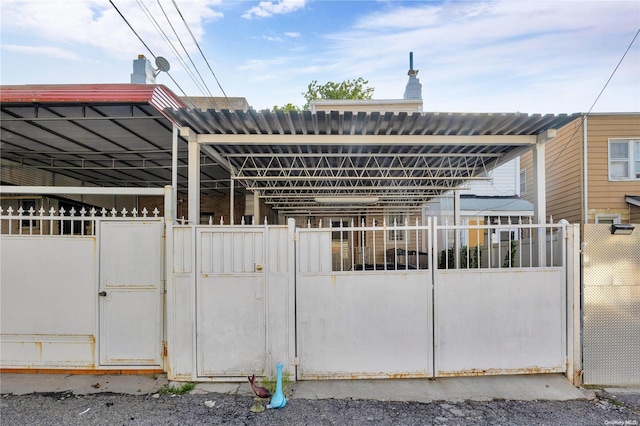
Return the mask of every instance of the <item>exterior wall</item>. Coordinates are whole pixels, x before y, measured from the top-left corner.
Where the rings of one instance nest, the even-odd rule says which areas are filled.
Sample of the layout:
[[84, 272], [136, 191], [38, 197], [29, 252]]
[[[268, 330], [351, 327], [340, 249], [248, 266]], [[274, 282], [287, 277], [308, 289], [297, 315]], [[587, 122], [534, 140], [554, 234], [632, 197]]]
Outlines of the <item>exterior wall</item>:
[[[640, 116], [637, 112], [629, 114], [601, 114], [589, 115], [587, 119], [587, 195], [588, 211], [585, 219], [583, 215], [584, 173], [583, 157], [584, 135], [582, 124], [583, 118], [579, 118], [560, 129], [556, 138], [547, 144], [546, 155], [546, 173], [547, 215], [553, 216], [554, 220], [564, 219], [574, 223], [594, 223], [597, 214], [620, 214], [621, 222], [626, 223], [637, 218], [625, 200], [625, 195], [640, 194], [640, 180], [608, 181], [608, 142], [610, 138], [640, 138]], [[521, 157], [520, 170], [526, 170], [526, 189], [522, 197], [534, 203], [533, 152], [528, 152]]]
[[630, 204], [629, 209], [630, 223], [640, 223], [640, 207], [631, 205]]
[[[53, 173], [30, 167], [26, 167], [8, 160], [0, 159], [0, 181], [4, 184], [23, 186], [67, 186], [72, 187], [87, 186], [82, 181], [65, 176], [57, 173]], [[130, 209], [136, 206], [136, 196], [118, 195], [65, 195], [65, 199], [73, 201], [98, 208], [104, 207], [109, 210], [113, 208], [120, 210], [123, 208]], [[43, 207], [48, 210], [51, 206], [48, 206], [46, 202]], [[33, 199], [38, 197], [34, 196], [29, 198]], [[163, 205], [162, 201], [159, 205]]]
[[[225, 224], [230, 224], [230, 197], [226, 195], [215, 196], [209, 195], [201, 195], [200, 205], [201, 215], [201, 223], [207, 224], [211, 215], [214, 224], [219, 224], [222, 215]], [[162, 196], [147, 196], [139, 198], [139, 204], [140, 208], [145, 207], [148, 209], [152, 209], [156, 207], [160, 210], [160, 215], [164, 217], [164, 202]], [[188, 219], [188, 199], [187, 194], [182, 193], [178, 193], [177, 197], [178, 201], [175, 215], [177, 219]], [[245, 197], [237, 194], [234, 198], [235, 205], [234, 210], [234, 224], [240, 224], [245, 210]]]
[[480, 180], [470, 181], [470, 189], [464, 192], [465, 195], [493, 196], [501, 196], [520, 195], [520, 180], [519, 176], [520, 166], [520, 160], [516, 158], [494, 169], [492, 173], [492, 179], [487, 181]]
[[[546, 177], [547, 215], [553, 217], [554, 221], [565, 219], [572, 223], [582, 223], [581, 213], [582, 209], [583, 178], [582, 171], [583, 145], [582, 118], [578, 118], [557, 131], [557, 137], [546, 145], [545, 167], [546, 171]], [[525, 192], [521, 194], [523, 198], [535, 204], [535, 182], [533, 156], [533, 151], [530, 151], [521, 156], [520, 170], [526, 170], [526, 177]]]
[[405, 112], [409, 113], [422, 111], [423, 99], [410, 100], [402, 99], [391, 99], [389, 100], [334, 100], [312, 101], [309, 107], [312, 113], [320, 111], [328, 112], [333, 111], [346, 112], [392, 112], [396, 113]]
[[606, 115], [590, 115], [587, 119], [588, 138], [587, 143], [588, 165], [587, 163], [588, 183], [588, 223], [594, 223], [596, 214], [620, 214], [622, 223], [629, 223], [630, 217], [629, 206], [625, 199], [625, 195], [640, 195], [640, 180], [614, 181], [609, 181], [608, 174], [608, 142], [610, 138], [640, 138], [640, 114], [616, 114]]

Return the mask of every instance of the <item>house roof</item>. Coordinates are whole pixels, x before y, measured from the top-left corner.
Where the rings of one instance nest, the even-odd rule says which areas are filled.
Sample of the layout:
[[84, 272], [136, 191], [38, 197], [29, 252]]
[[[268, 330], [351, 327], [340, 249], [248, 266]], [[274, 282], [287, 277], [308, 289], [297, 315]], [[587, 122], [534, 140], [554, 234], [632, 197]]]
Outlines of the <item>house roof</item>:
[[533, 215], [534, 205], [529, 201], [516, 197], [494, 197], [472, 196], [463, 196], [460, 197], [460, 208], [466, 214], [487, 216], [485, 215], [501, 214], [507, 216], [513, 213], [519, 213], [515, 215]]
[[201, 144], [201, 187], [204, 193], [230, 193], [230, 173], [237, 182], [236, 191], [257, 191], [264, 201], [283, 214], [360, 213], [396, 209], [419, 208], [426, 200], [458, 187], [468, 180], [483, 179], [487, 171], [530, 149], [547, 130], [561, 127], [580, 115], [548, 115], [513, 113], [477, 114], [473, 113], [311, 112], [200, 110], [187, 108], [177, 96], [162, 85], [36, 85], [0, 87], [2, 141], [0, 152], [3, 167], [34, 168], [64, 175], [89, 185], [108, 186], [156, 187], [171, 184], [172, 122], [180, 127], [178, 163], [178, 189], [187, 188], [187, 137]]
[[625, 195], [625, 199], [628, 204], [632, 204], [632, 205], [640, 207], [640, 195]]
[[[50, 172], [73, 179], [62, 184], [69, 187], [82, 181], [85, 185], [104, 187], [124, 186], [129, 187], [161, 187], [172, 183], [172, 139], [173, 125], [164, 112], [165, 109], [185, 108], [185, 103], [169, 89], [162, 85], [128, 84], [79, 84], [75, 85], [42, 85], [0, 86], [1, 136], [0, 158], [3, 176], [15, 175], [14, 170], [32, 170], [27, 174], [32, 177], [39, 171]], [[204, 191], [208, 193], [228, 193], [228, 172], [210, 161], [202, 167], [201, 180]], [[183, 138], [178, 139], [178, 187], [184, 191], [187, 186], [187, 144]], [[26, 179], [33, 184], [42, 186], [41, 180]]]

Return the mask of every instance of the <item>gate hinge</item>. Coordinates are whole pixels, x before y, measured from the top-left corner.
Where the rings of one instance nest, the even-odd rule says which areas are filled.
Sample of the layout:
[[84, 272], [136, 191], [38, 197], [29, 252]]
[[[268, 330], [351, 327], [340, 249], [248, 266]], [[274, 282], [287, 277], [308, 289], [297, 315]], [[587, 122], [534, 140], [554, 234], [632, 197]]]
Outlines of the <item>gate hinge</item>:
[[167, 357], [168, 355], [168, 346], [166, 341], [162, 341], [162, 354], [160, 354], [164, 357]]
[[294, 366], [299, 366], [299, 358], [297, 357], [293, 357], [292, 364]]
[[292, 241], [296, 242], [297, 240], [297, 233], [293, 233], [292, 236]]

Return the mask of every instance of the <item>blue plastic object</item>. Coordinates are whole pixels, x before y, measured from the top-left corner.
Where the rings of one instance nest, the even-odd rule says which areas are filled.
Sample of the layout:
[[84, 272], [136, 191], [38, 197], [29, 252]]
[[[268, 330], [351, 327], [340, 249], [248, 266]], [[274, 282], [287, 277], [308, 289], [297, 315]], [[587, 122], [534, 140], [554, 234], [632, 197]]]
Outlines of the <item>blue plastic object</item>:
[[270, 404], [267, 405], [267, 408], [283, 408], [286, 404], [286, 399], [283, 392], [282, 387], [282, 379], [283, 365], [284, 364], [280, 363], [276, 365], [277, 371], [277, 377], [276, 388], [275, 392], [270, 401]]

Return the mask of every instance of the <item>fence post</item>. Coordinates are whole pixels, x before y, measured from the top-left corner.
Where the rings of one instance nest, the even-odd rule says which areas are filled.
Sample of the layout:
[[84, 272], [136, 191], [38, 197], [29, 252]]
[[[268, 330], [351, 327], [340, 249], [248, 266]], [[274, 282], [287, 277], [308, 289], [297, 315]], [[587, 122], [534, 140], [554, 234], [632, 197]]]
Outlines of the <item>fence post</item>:
[[581, 278], [580, 269], [581, 265], [580, 258], [580, 224], [573, 224], [566, 227], [566, 269], [567, 331], [567, 368], [566, 375], [569, 381], [575, 386], [581, 386], [582, 359], [581, 328]]

